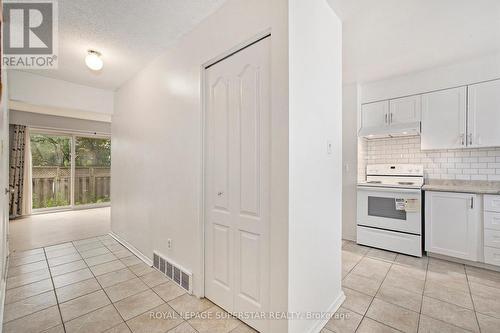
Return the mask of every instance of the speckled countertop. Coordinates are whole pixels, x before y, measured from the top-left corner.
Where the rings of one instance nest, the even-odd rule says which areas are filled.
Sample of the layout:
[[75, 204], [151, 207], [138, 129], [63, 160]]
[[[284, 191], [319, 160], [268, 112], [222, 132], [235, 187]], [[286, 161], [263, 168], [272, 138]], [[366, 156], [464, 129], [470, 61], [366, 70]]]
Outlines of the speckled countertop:
[[444, 180], [426, 179], [425, 183], [422, 189], [425, 191], [456, 192], [463, 193], [488, 194], [500, 194], [500, 181], [476, 181], [454, 180]]

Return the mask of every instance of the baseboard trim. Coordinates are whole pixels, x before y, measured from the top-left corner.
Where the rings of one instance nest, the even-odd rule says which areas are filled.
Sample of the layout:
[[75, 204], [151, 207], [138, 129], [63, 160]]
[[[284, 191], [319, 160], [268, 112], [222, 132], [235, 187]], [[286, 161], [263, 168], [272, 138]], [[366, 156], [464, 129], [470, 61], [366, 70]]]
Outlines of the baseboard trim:
[[[346, 298], [346, 297], [342, 289], [341, 290], [339, 295], [336, 299], [329, 307], [326, 311], [326, 313], [330, 313], [332, 314], [336, 313]], [[309, 333], [320, 333], [321, 331], [330, 319], [330, 318], [327, 317], [317, 322], [308, 332]]]
[[136, 248], [128, 242], [126, 241], [116, 234], [112, 232], [107, 233], [125, 247], [140, 259], [149, 266], [153, 267], [153, 262], [151, 258], [149, 258]]

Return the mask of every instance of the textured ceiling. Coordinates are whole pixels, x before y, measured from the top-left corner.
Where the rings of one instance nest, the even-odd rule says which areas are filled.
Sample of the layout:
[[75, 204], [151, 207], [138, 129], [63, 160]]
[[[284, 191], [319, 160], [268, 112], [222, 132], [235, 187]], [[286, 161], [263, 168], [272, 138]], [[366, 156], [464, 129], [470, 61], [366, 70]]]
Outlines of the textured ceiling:
[[328, 0], [343, 21], [343, 68], [344, 82], [366, 82], [466, 60], [475, 57], [492, 54], [500, 51], [500, 0], [342, 0]]
[[[109, 89], [116, 89], [173, 43], [181, 36], [191, 30], [201, 21], [217, 9], [226, 0], [59, 0], [59, 68], [55, 70], [43, 70], [31, 71], [34, 73], [94, 87]], [[101, 72], [92, 72], [84, 65], [84, 58], [88, 49], [95, 49], [103, 53], [104, 67]]]

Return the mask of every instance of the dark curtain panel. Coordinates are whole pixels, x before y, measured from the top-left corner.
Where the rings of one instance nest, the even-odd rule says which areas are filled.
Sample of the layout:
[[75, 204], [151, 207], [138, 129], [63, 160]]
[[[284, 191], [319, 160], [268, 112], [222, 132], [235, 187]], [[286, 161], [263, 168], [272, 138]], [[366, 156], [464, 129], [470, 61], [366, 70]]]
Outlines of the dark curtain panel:
[[24, 168], [25, 144], [25, 134], [26, 126], [20, 125], [10, 125], [10, 128], [13, 132], [12, 136], [10, 155], [9, 185], [11, 191], [10, 196], [10, 205], [9, 216], [12, 218], [22, 215]]

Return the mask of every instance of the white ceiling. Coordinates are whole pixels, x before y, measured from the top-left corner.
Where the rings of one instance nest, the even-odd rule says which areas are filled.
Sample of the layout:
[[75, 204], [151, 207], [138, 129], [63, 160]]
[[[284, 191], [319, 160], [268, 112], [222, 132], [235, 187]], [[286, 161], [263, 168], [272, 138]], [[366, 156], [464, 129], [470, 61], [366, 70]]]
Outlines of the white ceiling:
[[[33, 73], [104, 89], [116, 89], [173, 43], [181, 36], [195, 27], [198, 23], [217, 9], [226, 0], [66, 0], [59, 0], [59, 68], [55, 70], [38, 70]], [[95, 49], [103, 53], [104, 67], [101, 72], [92, 72], [84, 65], [84, 58], [88, 49]]]
[[343, 20], [343, 68], [344, 82], [367, 82], [448, 64], [500, 51], [500, 0], [329, 0], [332, 6]]

